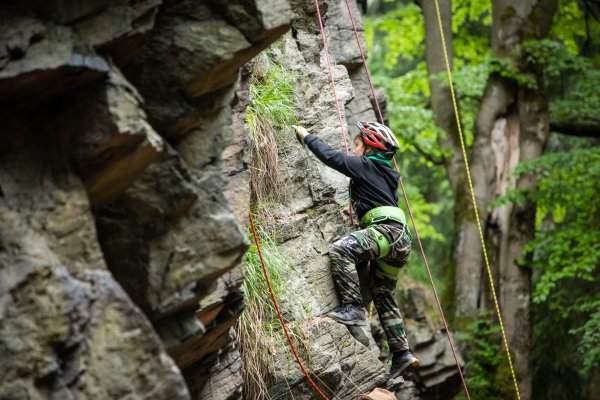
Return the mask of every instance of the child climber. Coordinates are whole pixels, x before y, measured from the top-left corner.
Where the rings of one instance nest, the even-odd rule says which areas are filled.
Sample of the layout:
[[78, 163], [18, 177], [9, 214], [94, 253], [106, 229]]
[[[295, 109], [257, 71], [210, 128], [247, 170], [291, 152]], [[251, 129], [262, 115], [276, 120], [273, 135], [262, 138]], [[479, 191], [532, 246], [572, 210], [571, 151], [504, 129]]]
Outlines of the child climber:
[[397, 386], [403, 382], [402, 375], [418, 367], [419, 361], [410, 351], [405, 332], [403, 320], [395, 300], [394, 293], [398, 272], [406, 264], [410, 250], [410, 236], [403, 211], [398, 206], [398, 186], [399, 174], [392, 166], [390, 161], [399, 147], [398, 141], [388, 127], [376, 122], [360, 122], [356, 123], [360, 131], [354, 140], [354, 157], [334, 150], [321, 139], [300, 126], [293, 126], [299, 141], [304, 144], [326, 165], [351, 178], [349, 189], [352, 206], [360, 221], [361, 229], [333, 243], [330, 252], [332, 274], [341, 299], [341, 305], [329, 312], [327, 316], [345, 325], [366, 325], [366, 313], [361, 294], [356, 266], [374, 261], [371, 270], [374, 279], [371, 289], [373, 300], [385, 333], [392, 356], [392, 363], [387, 386]]

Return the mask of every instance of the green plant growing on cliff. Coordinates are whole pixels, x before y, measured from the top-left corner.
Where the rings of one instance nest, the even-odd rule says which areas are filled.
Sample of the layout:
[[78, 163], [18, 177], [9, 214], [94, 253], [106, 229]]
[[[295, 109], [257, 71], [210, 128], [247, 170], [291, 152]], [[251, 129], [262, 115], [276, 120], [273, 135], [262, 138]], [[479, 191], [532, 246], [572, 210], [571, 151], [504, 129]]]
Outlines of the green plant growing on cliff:
[[[493, 314], [489, 311], [483, 311], [479, 319], [468, 324], [464, 332], [460, 333], [458, 339], [469, 348], [470, 357], [465, 366], [465, 380], [471, 394], [475, 398], [498, 400], [514, 397], [514, 393], [509, 366], [505, 355], [500, 345], [500, 327], [493, 319]], [[467, 399], [463, 394], [456, 397], [456, 399]]]
[[[237, 323], [236, 328], [240, 341], [240, 351], [242, 359], [242, 374], [244, 378], [244, 398], [261, 399], [270, 398], [268, 391], [274, 372], [276, 350], [285, 342], [281, 325], [272, 302], [266, 281], [264, 277], [262, 264], [255, 243], [247, 251], [243, 289], [246, 300], [246, 307]], [[293, 295], [288, 285], [286, 274], [293, 269], [273, 240], [261, 227], [257, 225], [257, 232], [260, 248], [269, 276], [272, 289], [279, 302], [284, 301], [294, 302], [298, 301]], [[306, 348], [304, 335], [292, 326], [287, 326], [295, 342], [301, 350]], [[249, 239], [254, 242], [253, 236]]]
[[262, 205], [283, 200], [284, 194], [279, 175], [278, 145], [283, 138], [278, 132], [298, 122], [294, 112], [295, 106], [294, 100], [296, 79], [292, 72], [288, 71], [274, 61], [266, 54], [262, 53], [254, 61], [250, 84], [250, 103], [246, 112], [246, 121], [250, 134], [251, 204], [256, 205]]
[[[237, 323], [236, 330], [239, 336], [242, 361], [242, 374], [244, 378], [244, 398], [268, 398], [269, 377], [273, 374], [275, 340], [273, 335], [275, 313], [270, 299], [267, 285], [263, 275], [262, 266], [256, 245], [255, 243], [247, 250], [243, 288], [246, 301], [246, 306]], [[276, 297], [281, 294], [284, 283], [284, 271], [289, 268], [285, 260], [278, 252], [277, 248], [259, 227], [257, 231], [261, 251], [268, 269], [272, 287]]]

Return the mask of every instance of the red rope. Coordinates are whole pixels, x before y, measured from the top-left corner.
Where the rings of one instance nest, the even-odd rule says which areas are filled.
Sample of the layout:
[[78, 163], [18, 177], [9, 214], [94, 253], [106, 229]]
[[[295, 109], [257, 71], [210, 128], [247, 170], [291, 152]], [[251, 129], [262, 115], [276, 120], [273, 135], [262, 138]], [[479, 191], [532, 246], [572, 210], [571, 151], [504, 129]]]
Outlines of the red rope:
[[324, 28], [319, 7], [317, 0], [314, 0], [315, 5], [317, 13], [319, 25], [325, 52], [328, 70], [333, 90], [335, 101], [339, 122], [341, 128], [342, 136], [346, 152], [346, 154], [349, 154], [349, 150], [345, 134], [342, 114], [340, 109], [332, 68], [329, 52], [325, 35]]
[[[450, 335], [450, 331], [447, 324], [433, 279], [425, 254], [417, 228], [409, 202], [404, 187], [401, 176], [400, 175], [399, 180], [408, 210], [414, 229], [428, 275], [430, 282], [431, 283], [439, 311], [443, 322], [448, 340], [449, 341], [462, 382], [467, 398], [470, 400], [470, 396], [458, 358], [456, 350]], [[397, 167], [396, 161], [394, 158], [394, 163]]]
[[[447, 324], [439, 298], [432, 276], [426, 257], [417, 228], [401, 176], [399, 176], [399, 181], [407, 207], [415, 232], [422, 256], [435, 297], [437, 304], [445, 329], [447, 337], [451, 347], [467, 398], [470, 400], [470, 396], [468, 390], [453, 342], [450, 335], [450, 331]], [[370, 86], [372, 94], [375, 100], [381, 123], [383, 123], [383, 118], [375, 92], [368, 66], [367, 67], [366, 59], [358, 34], [354, 18], [348, 0], [345, 1], [359, 48]], [[399, 170], [395, 157], [394, 160], [395, 169], [399, 171]]]
[[305, 368], [299, 356], [291, 339], [273, 291], [269, 277], [262, 254], [251, 213], [249, 213], [249, 219], [254, 239], [262, 266], [264, 276], [275, 308], [279, 319], [285, 333], [288, 342], [292, 350], [294, 356], [302, 371], [310, 383], [323, 399], [329, 400], [323, 392], [319, 388], [311, 378]]
[[[345, 149], [347, 155], [349, 154], [349, 150], [344, 129], [343, 119], [337, 95], [336, 87], [334, 79], [330, 57], [326, 39], [325, 35], [324, 28], [318, 3], [318, 0], [313, 0], [316, 8], [318, 20], [326, 57], [327, 65], [334, 96], [340, 127]], [[351, 201], [349, 203], [349, 212], [351, 225], [354, 225], [352, 208]]]
[[374, 87], [371, 76], [370, 72], [367, 66], [366, 59], [358, 33], [353, 15], [348, 0], [345, 0], [354, 32], [356, 39], [361, 55], [363, 62], [365, 66], [366, 73], [370, 87], [377, 109], [380, 123], [384, 124], [384, 120], [382, 114], [377, 97], [375, 93]]

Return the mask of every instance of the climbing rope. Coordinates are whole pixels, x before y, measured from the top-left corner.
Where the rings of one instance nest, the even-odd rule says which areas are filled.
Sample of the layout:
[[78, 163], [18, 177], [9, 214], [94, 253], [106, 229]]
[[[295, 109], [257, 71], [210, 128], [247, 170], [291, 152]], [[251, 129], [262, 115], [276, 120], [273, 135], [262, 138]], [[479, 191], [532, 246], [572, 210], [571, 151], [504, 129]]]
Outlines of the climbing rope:
[[318, 0], [313, 0], [316, 8], [319, 25], [325, 52], [327, 65], [334, 96], [338, 117], [345, 149], [346, 154], [349, 154], [349, 149], [346, 138], [343, 121], [343, 118], [338, 100], [336, 87], [329, 52], [325, 35], [324, 28], [319, 7]]
[[281, 313], [273, 290], [271, 284], [267, 269], [263, 258], [251, 213], [248, 213], [249, 220], [257, 250], [261, 263], [263, 271], [270, 295], [278, 316], [288, 342], [295, 358], [302, 371], [309, 382], [324, 400], [330, 400], [323, 393], [311, 378], [305, 368], [300, 358], [292, 341]]
[[[470, 189], [484, 254], [486, 265], [498, 316], [513, 378], [519, 400], [520, 396], [510, 354], [496, 296], [485, 246], [471, 180], [456, 101], [451, 76], [439, 9], [438, 0], [435, 1], [447, 70], [449, 78], [455, 115], [457, 119], [463, 155], [465, 162]], [[467, 398], [471, 400], [460, 365], [455, 347], [451, 338], [450, 333], [422, 244], [401, 176], [399, 176], [399, 181], [415, 233], [433, 290], [438, 308], [444, 325], [447, 337], [451, 347]], [[272, 288], [261, 251], [251, 213], [249, 218], [254, 238], [264, 274], [275, 309], [295, 358], [302, 371], [310, 383], [323, 399], [329, 400], [310, 377], [298, 354], [292, 341], [282, 316]], [[350, 154], [344, 129], [343, 120], [336, 89], [331, 62], [318, 1], [314, 0], [316, 11], [325, 52], [327, 65], [332, 87], [346, 154]], [[371, 90], [377, 109], [380, 122], [383, 123], [383, 117], [374, 88], [370, 72], [367, 65], [364, 53], [358, 34], [354, 18], [348, 0], [345, 0], [368, 79]], [[395, 169], [399, 170], [396, 160], [394, 159]], [[350, 217], [352, 225], [352, 211], [350, 206]]]
[[[340, 126], [341, 130], [341, 135], [344, 143], [345, 151], [348, 156], [349, 150], [344, 129], [343, 119], [337, 95], [337, 93], [329, 52], [325, 35], [324, 28], [318, 3], [318, 0], [314, 0], [314, 2], [317, 14], [320, 30], [325, 52], [328, 71], [333, 91], [334, 98]], [[351, 225], [354, 225], [352, 207], [350, 199], [349, 201], [349, 213]]]
[[469, 165], [466, 153], [460, 118], [453, 83], [451, 71], [449, 62], [447, 49], [444, 36], [441, 15], [438, 0], [435, 0], [436, 11], [438, 20], [439, 29], [444, 55], [454, 112], [458, 128], [462, 154], [466, 170], [468, 183], [471, 195], [471, 199], [474, 210], [477, 225], [482, 247], [486, 268], [497, 315], [508, 360], [518, 400], [521, 398], [511, 357], [507, 339], [496, 293], [486, 248], [475, 196], [470, 171]]
[[[399, 177], [399, 181], [415, 233], [432, 288], [434, 293], [438, 309], [442, 319], [447, 337], [453, 353], [456, 364], [467, 398], [470, 400], [470, 396], [468, 390], [454, 344], [451, 338], [450, 333], [434, 282], [427, 260], [409, 202], [403, 183], [401, 175]], [[365, 55], [359, 38], [353, 14], [350, 6], [348, 0], [345, 0], [351, 22], [359, 48], [370, 86], [372, 94], [376, 104], [381, 124], [384, 123], [382, 113], [378, 103]], [[394, 164], [397, 171], [399, 171], [395, 158], [394, 159]]]
[[349, 14], [355, 36], [361, 55], [370, 87], [372, 94], [373, 98], [375, 102], [379, 117], [379, 122], [384, 124], [384, 120], [379, 103], [377, 97], [375, 93], [374, 87], [369, 69], [367, 65], [366, 60], [365, 54], [360, 40], [352, 11], [350, 6], [348, 0], [345, 1]]

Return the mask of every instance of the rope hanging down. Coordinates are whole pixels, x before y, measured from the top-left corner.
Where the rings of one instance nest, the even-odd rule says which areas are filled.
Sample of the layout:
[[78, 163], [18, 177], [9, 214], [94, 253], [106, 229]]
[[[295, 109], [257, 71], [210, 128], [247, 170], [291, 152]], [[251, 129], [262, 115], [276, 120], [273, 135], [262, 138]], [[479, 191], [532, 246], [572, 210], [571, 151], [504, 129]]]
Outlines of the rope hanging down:
[[[445, 329], [447, 338], [451, 347], [458, 371], [467, 397], [470, 400], [470, 397], [454, 344], [451, 338], [450, 333], [437, 291], [432, 276], [418, 231], [409, 202], [403, 183], [401, 175], [399, 181], [415, 233], [429, 278], [434, 294], [439, 312], [441, 316]], [[371, 92], [376, 104], [380, 122], [384, 124], [382, 113], [376, 96], [369, 69], [367, 64], [366, 59], [358, 33], [354, 17], [348, 0], [345, 1], [356, 39], [361, 55], [363, 63], [370, 86]], [[395, 157], [394, 162], [396, 170], [399, 170]]]
[[519, 388], [517, 383], [516, 376], [512, 361], [497, 297], [486, 248], [479, 215], [467, 157], [465, 147], [459, 112], [455, 95], [452, 77], [444, 35], [440, 10], [438, 0], [435, 0], [436, 11], [438, 20], [439, 29], [444, 55], [454, 112], [458, 128], [459, 135], [463, 159], [465, 165], [472, 203], [482, 247], [485, 262], [496, 311], [498, 318], [504, 344], [518, 400], [521, 399]]
[[295, 358], [302, 371], [310, 383], [323, 399], [329, 400], [323, 392], [319, 388], [311, 378], [305, 368], [298, 354], [292, 341], [281, 313], [271, 285], [270, 280], [261, 251], [253, 220], [251, 212], [248, 216], [257, 250], [261, 263], [263, 271], [270, 295], [288, 342]]
[[[457, 355], [435, 286], [414, 218], [402, 180], [400, 175], [399, 181], [422, 255], [446, 332], [468, 400], [471, 400], [464, 378]], [[305, 376], [322, 398], [329, 400], [310, 377], [301, 360], [290, 337], [273, 292], [267, 270], [263, 259], [251, 213], [249, 218], [263, 271], [275, 309], [295, 358]], [[319, 7], [318, 0], [314, 0], [316, 10], [325, 52], [328, 70], [332, 86], [343, 140], [347, 155], [349, 151], [345, 135], [342, 116], [339, 104], [330, 58]], [[469, 182], [481, 239], [483, 245], [483, 237], [480, 225], [465, 151], [460, 124], [449, 67], [439, 11], [438, 1], [436, 0], [436, 6], [444, 50], [456, 117], [458, 121], [461, 143], [465, 160]], [[353, 28], [365, 67], [372, 94], [375, 101], [380, 120], [383, 124], [383, 116], [377, 99], [369, 70], [356, 27], [355, 22], [348, 0], [345, 0], [351, 20]], [[520, 397], [505, 336], [504, 330], [492, 281], [492, 289], [508, 356], [514, 383], [520, 400]], [[484, 252], [490, 280], [492, 279], [488, 260], [484, 248]], [[349, 211], [352, 225], [352, 210]], [[395, 169], [399, 169], [394, 158]]]
[[[314, 2], [317, 14], [320, 30], [325, 52], [327, 65], [334, 96], [337, 113], [341, 130], [341, 135], [344, 143], [345, 151], [348, 156], [349, 150], [344, 129], [343, 118], [338, 100], [336, 87], [329, 52], [325, 35], [324, 28], [318, 3], [318, 0], [314, 0]], [[351, 200], [349, 200], [349, 213], [351, 225], [354, 225], [352, 207]]]

